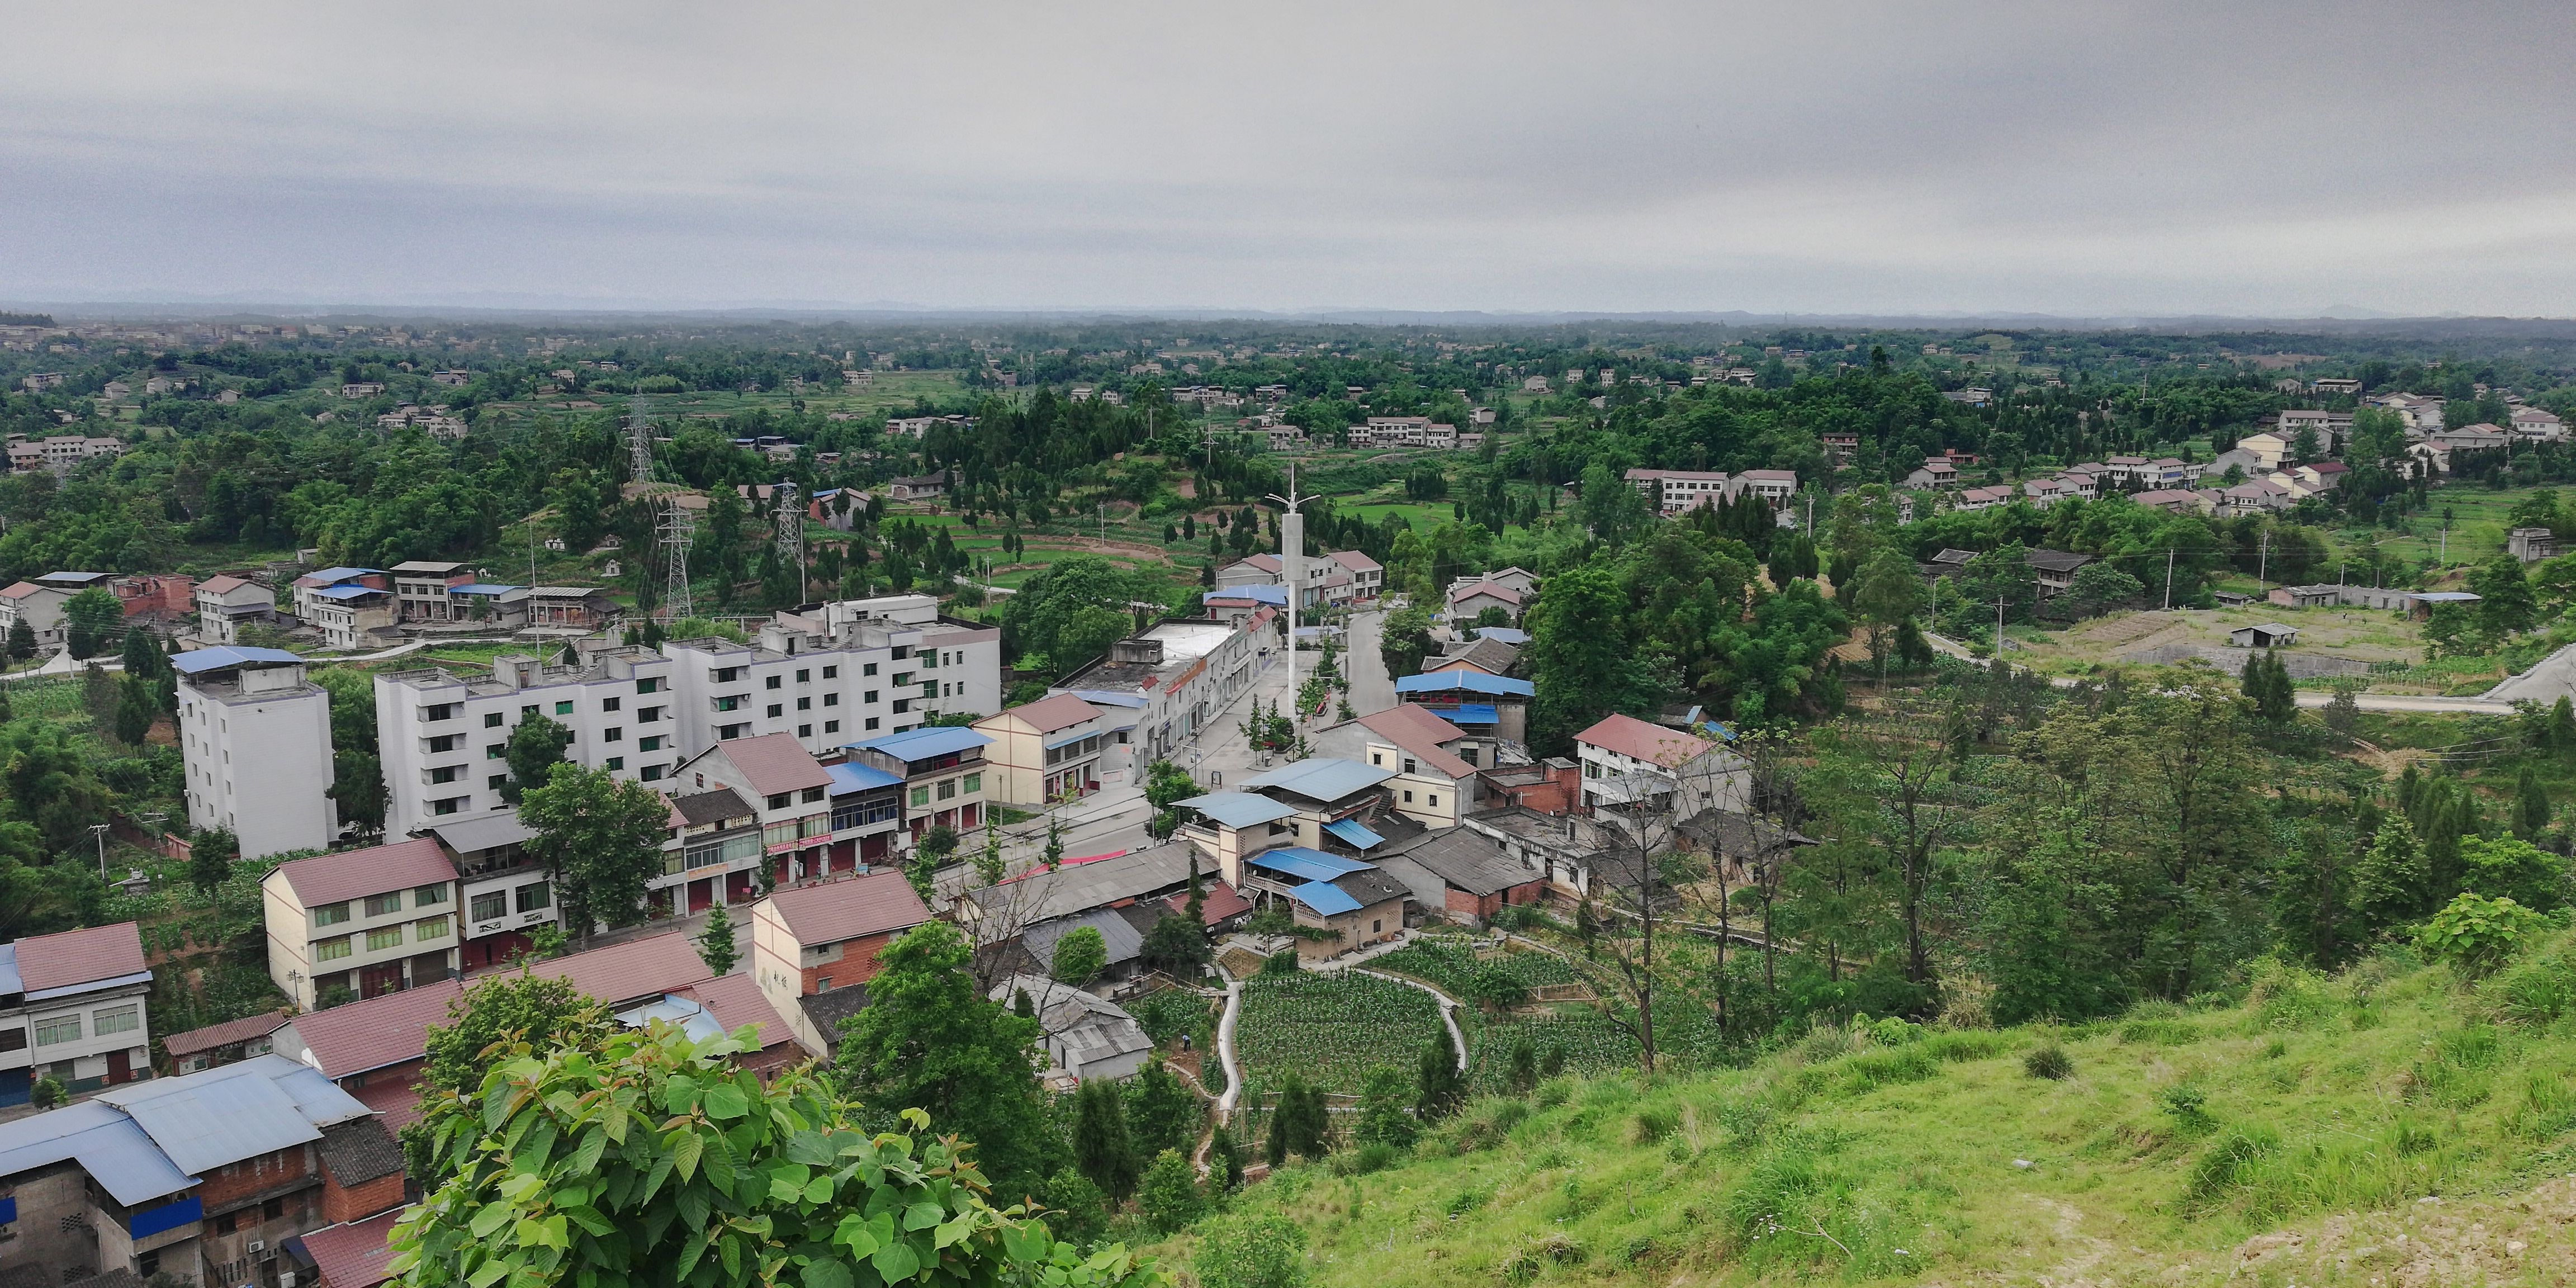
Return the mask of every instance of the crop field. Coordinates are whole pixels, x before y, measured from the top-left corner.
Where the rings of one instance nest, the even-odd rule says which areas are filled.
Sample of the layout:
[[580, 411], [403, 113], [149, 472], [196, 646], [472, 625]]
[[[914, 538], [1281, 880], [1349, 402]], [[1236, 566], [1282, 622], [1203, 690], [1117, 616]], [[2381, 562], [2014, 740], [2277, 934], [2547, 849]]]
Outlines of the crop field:
[[[1589, 1006], [1567, 1005], [1546, 1016], [1517, 1018], [1508, 1022], [1488, 1023], [1471, 1053], [1468, 1076], [1473, 1094], [1501, 1094], [1505, 1089], [1514, 1046], [1526, 1043], [1542, 1067], [1553, 1067], [1561, 1062], [1563, 1071], [1590, 1075], [1637, 1066], [1637, 1043], [1599, 1011]], [[1666, 1044], [1658, 1042], [1659, 1054]]]
[[1573, 983], [1579, 979], [1570, 964], [1552, 954], [1530, 951], [1504, 953], [1490, 960], [1481, 960], [1473, 942], [1464, 936], [1452, 935], [1421, 935], [1405, 947], [1372, 960], [1372, 967], [1419, 978], [1463, 1000], [1469, 980], [1482, 968], [1497, 967], [1531, 989], [1544, 985]]
[[1247, 1079], [1272, 1088], [1291, 1071], [1332, 1092], [1356, 1093], [1366, 1072], [1376, 1066], [1412, 1070], [1426, 1044], [1447, 1039], [1433, 997], [1405, 984], [1360, 974], [1333, 976], [1302, 973], [1287, 978], [1259, 977], [1246, 981], [1236, 1036], [1239, 1057]]

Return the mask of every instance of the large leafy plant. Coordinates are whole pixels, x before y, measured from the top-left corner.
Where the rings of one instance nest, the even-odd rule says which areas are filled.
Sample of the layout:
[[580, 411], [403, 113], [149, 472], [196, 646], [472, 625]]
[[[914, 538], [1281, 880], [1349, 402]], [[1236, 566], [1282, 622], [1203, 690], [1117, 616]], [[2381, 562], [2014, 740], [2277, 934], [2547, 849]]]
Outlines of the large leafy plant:
[[[472, 1096], [435, 1092], [428, 1109], [431, 1142], [442, 1183], [395, 1227], [393, 1274], [421, 1288], [648, 1285], [700, 1288], [791, 1282], [814, 1288], [869, 1288], [903, 1283], [1108, 1288], [1159, 1283], [1155, 1270], [1115, 1244], [1084, 1256], [1020, 1206], [996, 1210], [961, 1141], [851, 1130], [852, 1109], [801, 1068], [765, 1085], [724, 1058], [745, 1048], [750, 1033], [696, 1041], [658, 1022], [648, 1031], [621, 1031], [592, 1045], [536, 1052], [522, 1043], [504, 1053]], [[909, 1108], [902, 1115], [915, 1133], [927, 1130], [928, 1116]]]

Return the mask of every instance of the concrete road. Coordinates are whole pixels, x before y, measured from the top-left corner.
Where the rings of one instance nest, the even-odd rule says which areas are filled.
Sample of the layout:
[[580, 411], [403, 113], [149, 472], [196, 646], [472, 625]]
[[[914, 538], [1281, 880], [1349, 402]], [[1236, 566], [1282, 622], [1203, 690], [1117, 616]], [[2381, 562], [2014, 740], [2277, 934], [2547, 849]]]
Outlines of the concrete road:
[[1352, 615], [1347, 632], [1348, 650], [1341, 665], [1350, 682], [1349, 701], [1355, 713], [1366, 715], [1389, 709], [1396, 702], [1392, 678], [1388, 675], [1380, 650], [1385, 614], [1379, 610], [1370, 610]]

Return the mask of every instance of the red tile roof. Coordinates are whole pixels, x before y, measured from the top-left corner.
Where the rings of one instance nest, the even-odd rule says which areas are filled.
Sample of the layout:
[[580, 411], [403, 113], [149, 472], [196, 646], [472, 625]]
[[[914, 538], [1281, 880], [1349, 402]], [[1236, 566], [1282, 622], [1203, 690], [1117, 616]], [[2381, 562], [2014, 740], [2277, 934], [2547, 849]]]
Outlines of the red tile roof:
[[1716, 748], [1717, 744], [1624, 715], [1613, 714], [1576, 735], [1577, 742], [1670, 768], [1677, 767], [1705, 752]]
[[[1211, 876], [1203, 883], [1201, 916], [1203, 924], [1213, 926], [1224, 920], [1252, 911], [1252, 905], [1233, 887]], [[1188, 893], [1184, 892], [1167, 897], [1164, 904], [1174, 915], [1186, 915]]]
[[389, 1243], [391, 1228], [408, 1208], [398, 1208], [365, 1220], [314, 1231], [302, 1236], [306, 1251], [314, 1260], [321, 1288], [370, 1288], [393, 1277], [386, 1268], [391, 1258]]
[[16, 942], [16, 962], [23, 989], [30, 994], [149, 972], [136, 923], [126, 922], [21, 939]]
[[1062, 693], [1006, 710], [1000, 714], [1021, 720], [1043, 735], [1096, 718], [1099, 712], [1080, 697], [1071, 693]]
[[533, 973], [564, 978], [580, 991], [613, 1007], [678, 990], [711, 977], [689, 934], [676, 930], [532, 964]]
[[219, 575], [199, 584], [199, 589], [221, 594], [251, 583], [242, 578], [226, 575]]
[[811, 948], [920, 925], [931, 918], [930, 912], [902, 872], [883, 871], [818, 885], [778, 891], [766, 900], [801, 945]]
[[1382, 565], [1362, 552], [1356, 551], [1336, 551], [1330, 553], [1327, 557], [1344, 567], [1354, 572], [1382, 571]]
[[717, 747], [747, 779], [755, 792], [765, 796], [830, 786], [830, 775], [792, 735], [781, 733], [724, 741]]
[[305, 909], [425, 885], [456, 880], [456, 871], [436, 838], [422, 837], [372, 848], [295, 860], [279, 865], [272, 875], [281, 876]]
[[745, 1025], [757, 1025], [759, 1046], [764, 1049], [794, 1040], [793, 1032], [782, 1019], [752, 977], [747, 974], [733, 974], [705, 981], [676, 992], [696, 1001], [729, 1033]]
[[1438, 744], [1467, 736], [1464, 730], [1420, 706], [1404, 703], [1384, 711], [1361, 717], [1359, 723], [1383, 737], [1424, 764], [1452, 778], [1472, 777], [1477, 769]]
[[1447, 596], [1448, 600], [1452, 605], [1477, 594], [1484, 594], [1499, 598], [1516, 607], [1522, 603], [1523, 595], [1508, 586], [1480, 580], [1451, 586]]
[[285, 1025], [289, 1018], [288, 1013], [282, 1009], [167, 1036], [163, 1042], [164, 1050], [174, 1058], [228, 1046], [271, 1034]]
[[314, 1065], [334, 1080], [424, 1057], [427, 1028], [447, 1022], [449, 1003], [462, 994], [463, 986], [454, 980], [440, 980], [415, 988], [297, 1016], [289, 1023], [297, 1039], [310, 1051]]

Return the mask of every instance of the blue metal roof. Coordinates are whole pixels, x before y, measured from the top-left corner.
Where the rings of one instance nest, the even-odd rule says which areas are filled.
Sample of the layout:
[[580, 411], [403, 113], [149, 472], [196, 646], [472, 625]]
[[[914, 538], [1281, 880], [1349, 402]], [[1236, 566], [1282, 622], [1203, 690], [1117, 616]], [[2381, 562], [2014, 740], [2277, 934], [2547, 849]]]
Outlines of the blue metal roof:
[[1295, 762], [1246, 779], [1244, 785], [1253, 788], [1285, 790], [1319, 801], [1333, 801], [1374, 786], [1395, 776], [1394, 771], [1350, 760], [1317, 757]]
[[1305, 847], [1282, 847], [1247, 856], [1246, 861], [1254, 866], [1310, 881], [1326, 882], [1354, 872], [1370, 870], [1373, 865]]
[[130, 1084], [100, 1093], [95, 1099], [120, 1109], [143, 1130], [178, 1169], [196, 1174], [321, 1138], [320, 1126], [368, 1115], [373, 1112], [310, 1067], [272, 1054], [191, 1076]]
[[878, 751], [909, 761], [925, 759], [989, 745], [994, 739], [968, 727], [924, 727], [846, 745], [850, 747]]
[[1534, 696], [1534, 685], [1531, 681], [1489, 675], [1469, 669], [1416, 675], [1398, 678], [1394, 683], [1398, 694], [1462, 690], [1487, 695], [1527, 698]]
[[1355, 819], [1341, 819], [1324, 825], [1323, 830], [1358, 849], [1365, 850], [1383, 843], [1384, 838], [1369, 829]]
[[679, 1026], [692, 1041], [703, 1041], [724, 1034], [722, 1024], [701, 1005], [693, 1000], [666, 993], [661, 999], [616, 1014], [615, 1019], [631, 1028], [645, 1028], [650, 1021], [658, 1019]]
[[88, 583], [110, 578], [113, 574], [102, 572], [70, 571], [55, 571], [33, 579], [39, 582], [53, 582], [66, 581]]
[[0, 1175], [19, 1173], [72, 1159], [120, 1204], [132, 1207], [194, 1185], [197, 1179], [178, 1169], [135, 1122], [111, 1105], [94, 1099], [0, 1125]]
[[1294, 887], [1288, 891], [1289, 896], [1307, 905], [1320, 915], [1331, 916], [1357, 911], [1363, 906], [1350, 895], [1327, 882], [1313, 881]]
[[452, 595], [498, 595], [520, 589], [514, 585], [491, 583], [469, 583], [450, 587], [448, 592]]
[[1284, 587], [1267, 585], [1247, 585], [1203, 592], [1202, 603], [1223, 599], [1246, 599], [1265, 604], [1283, 607], [1287, 605], [1287, 593]]
[[1475, 629], [1477, 637], [1515, 646], [1527, 644], [1529, 637], [1527, 631], [1516, 628], [1489, 626]]
[[1222, 826], [1238, 829], [1262, 824], [1293, 816], [1296, 810], [1267, 797], [1247, 792], [1228, 791], [1207, 794], [1175, 802], [1196, 810]]
[[170, 659], [174, 669], [184, 674], [194, 675], [206, 671], [252, 663], [273, 663], [294, 664], [304, 662], [303, 658], [281, 649], [239, 646], [218, 646], [179, 653]]
[[1460, 703], [1453, 707], [1425, 708], [1458, 725], [1499, 724], [1500, 718], [1497, 706], [1489, 703]]
[[2478, 602], [2482, 599], [2478, 594], [2466, 592], [2423, 592], [2412, 594], [2412, 598], [2429, 602], [2443, 603]]
[[1141, 709], [1150, 705], [1149, 699], [1139, 694], [1097, 690], [1068, 690], [1093, 705], [1116, 706]]
[[861, 764], [844, 763], [824, 766], [831, 781], [831, 792], [841, 794], [898, 785], [903, 781], [894, 775]]
[[352, 584], [315, 588], [312, 593], [315, 597], [329, 599], [352, 599], [370, 594], [389, 594], [389, 591], [360, 584]]
[[352, 577], [368, 575], [381, 575], [382, 570], [359, 567], [334, 567], [305, 575], [307, 577], [327, 582], [343, 580]]

